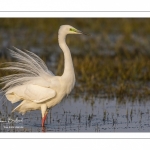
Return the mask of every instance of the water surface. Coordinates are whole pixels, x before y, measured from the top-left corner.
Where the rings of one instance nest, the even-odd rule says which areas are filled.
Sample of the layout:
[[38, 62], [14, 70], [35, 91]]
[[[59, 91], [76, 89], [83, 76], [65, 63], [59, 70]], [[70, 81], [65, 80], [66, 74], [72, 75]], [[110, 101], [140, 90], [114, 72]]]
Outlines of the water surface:
[[[142, 101], [136, 100], [133, 102], [128, 100], [128, 98], [122, 103], [118, 102], [117, 98], [109, 98], [100, 96], [90, 99], [86, 101], [82, 95], [80, 98], [75, 98], [71, 95], [63, 99], [61, 103], [52, 108], [49, 113], [44, 129], [41, 128], [41, 112], [37, 110], [38, 111], [33, 111], [29, 112], [22, 116], [22, 115], [16, 112], [11, 114], [11, 110], [18, 104], [12, 104], [4, 98], [0, 102], [0, 119], [1, 117], [0, 130], [2, 132], [60, 132], [149, 132], [150, 130], [150, 101]], [[1, 122], [5, 120], [7, 122]]]

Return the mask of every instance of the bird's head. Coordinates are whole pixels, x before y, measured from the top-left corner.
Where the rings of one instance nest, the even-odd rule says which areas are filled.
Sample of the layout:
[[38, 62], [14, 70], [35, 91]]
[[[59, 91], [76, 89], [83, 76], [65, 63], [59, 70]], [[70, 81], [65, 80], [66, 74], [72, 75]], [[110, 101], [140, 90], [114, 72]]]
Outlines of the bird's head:
[[84, 33], [77, 29], [69, 25], [62, 25], [61, 27], [60, 25], [59, 33], [63, 33], [67, 35], [68, 34], [80, 34], [89, 35], [85, 33]]

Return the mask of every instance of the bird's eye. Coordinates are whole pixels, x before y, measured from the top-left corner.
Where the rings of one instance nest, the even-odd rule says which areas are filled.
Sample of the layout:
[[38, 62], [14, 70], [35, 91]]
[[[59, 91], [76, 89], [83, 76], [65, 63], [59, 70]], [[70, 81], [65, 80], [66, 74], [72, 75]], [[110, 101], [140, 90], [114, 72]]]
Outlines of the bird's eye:
[[70, 31], [76, 32], [76, 30], [72, 28], [70, 28]]

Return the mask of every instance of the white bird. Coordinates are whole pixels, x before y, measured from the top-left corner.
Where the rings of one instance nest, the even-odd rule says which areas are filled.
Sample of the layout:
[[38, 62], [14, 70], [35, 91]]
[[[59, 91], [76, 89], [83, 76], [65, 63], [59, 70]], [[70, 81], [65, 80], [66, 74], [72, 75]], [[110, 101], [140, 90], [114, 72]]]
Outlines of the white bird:
[[29, 51], [24, 52], [16, 48], [13, 48], [16, 50], [10, 50], [11, 55], [18, 60], [16, 61], [18, 62], [7, 62], [5, 63], [5, 67], [0, 69], [13, 71], [17, 71], [17, 73], [2, 77], [0, 80], [2, 83], [0, 84], [5, 84], [1, 91], [5, 92], [6, 97], [10, 102], [15, 103], [19, 101], [23, 101], [11, 112], [17, 111], [20, 113], [24, 114], [28, 111], [35, 110], [41, 110], [42, 118], [42, 127], [44, 127], [45, 122], [48, 112], [48, 110], [57, 104], [60, 103], [63, 98], [70, 93], [73, 88], [75, 84], [75, 77], [73, 64], [71, 54], [69, 49], [66, 43], [66, 35], [69, 34], [83, 34], [82, 32], [69, 25], [63, 25], [59, 27], [58, 38], [59, 45], [62, 50], [64, 54], [64, 71], [62, 75], [63, 76], [56, 76], [50, 71], [48, 69], [44, 62], [38, 56], [33, 53]]

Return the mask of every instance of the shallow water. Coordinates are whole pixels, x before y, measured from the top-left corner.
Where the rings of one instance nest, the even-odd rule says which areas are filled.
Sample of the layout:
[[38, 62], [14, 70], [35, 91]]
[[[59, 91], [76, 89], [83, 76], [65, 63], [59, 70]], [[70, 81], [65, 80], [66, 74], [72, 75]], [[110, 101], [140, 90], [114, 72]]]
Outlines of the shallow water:
[[3, 132], [149, 132], [150, 130], [150, 101], [147, 101], [140, 104], [138, 100], [134, 102], [129, 102], [127, 98], [124, 104], [119, 104], [116, 98], [111, 98], [111, 99], [99, 97], [86, 101], [84, 100], [84, 96], [76, 99], [72, 95], [66, 98], [59, 104], [52, 108], [48, 115], [44, 130], [41, 127], [41, 115], [40, 111], [33, 111], [29, 112], [22, 116], [22, 115], [16, 112], [14, 113], [10, 113], [11, 111], [17, 104], [12, 104], [4, 98], [0, 103], [0, 131]]

